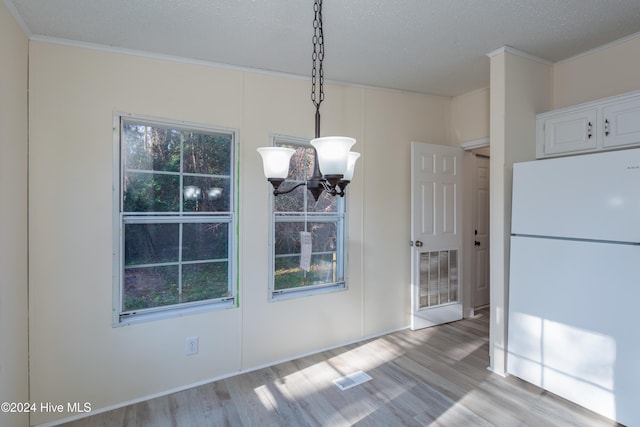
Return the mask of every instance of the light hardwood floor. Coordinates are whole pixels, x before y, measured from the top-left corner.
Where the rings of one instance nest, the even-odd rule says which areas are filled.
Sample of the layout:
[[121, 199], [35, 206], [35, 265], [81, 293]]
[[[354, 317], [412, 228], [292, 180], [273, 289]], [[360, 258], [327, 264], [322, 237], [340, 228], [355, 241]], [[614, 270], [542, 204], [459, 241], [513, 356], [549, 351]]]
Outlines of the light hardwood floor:
[[[405, 330], [366, 341], [294, 360], [68, 423], [66, 427], [89, 426], [260, 426], [428, 426], [545, 426], [617, 426], [613, 422], [514, 377], [504, 378], [488, 371], [488, 313], [485, 309], [473, 318], [418, 331]], [[333, 379], [362, 370], [371, 376], [372, 380], [344, 391], [333, 385]]]

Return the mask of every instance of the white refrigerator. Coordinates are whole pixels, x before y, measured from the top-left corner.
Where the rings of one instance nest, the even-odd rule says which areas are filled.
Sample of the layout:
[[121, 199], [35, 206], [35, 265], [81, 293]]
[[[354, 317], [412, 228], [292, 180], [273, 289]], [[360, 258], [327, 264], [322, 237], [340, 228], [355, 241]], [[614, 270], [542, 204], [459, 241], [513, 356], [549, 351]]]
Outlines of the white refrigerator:
[[640, 426], [640, 323], [637, 318], [640, 305], [640, 149], [624, 150], [519, 163], [514, 163], [509, 285], [507, 364], [509, 373], [628, 426]]

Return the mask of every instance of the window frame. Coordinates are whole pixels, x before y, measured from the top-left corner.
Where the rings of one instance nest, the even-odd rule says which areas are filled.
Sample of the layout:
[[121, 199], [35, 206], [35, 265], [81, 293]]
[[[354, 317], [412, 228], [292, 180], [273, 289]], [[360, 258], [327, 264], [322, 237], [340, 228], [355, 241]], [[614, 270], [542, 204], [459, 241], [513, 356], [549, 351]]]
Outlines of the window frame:
[[[305, 194], [304, 211], [299, 213], [277, 212], [275, 206], [276, 197], [271, 193], [269, 206], [270, 220], [269, 247], [271, 252], [269, 258], [269, 295], [270, 301], [277, 301], [347, 290], [348, 286], [348, 275], [347, 232], [348, 228], [347, 203], [347, 198], [337, 196], [337, 213], [316, 213], [307, 211], [307, 199], [312, 196], [303, 185]], [[280, 289], [275, 290], [276, 259], [284, 256], [275, 254], [276, 226], [277, 222], [302, 222], [307, 224], [317, 222], [336, 223], [336, 252], [337, 264], [336, 268], [341, 274], [341, 279], [329, 283], [313, 284], [294, 288]], [[312, 148], [309, 139], [278, 134], [272, 134], [270, 138], [272, 147], [282, 144], [297, 146], [304, 148]], [[302, 181], [294, 180], [289, 177], [283, 185], [283, 190]], [[313, 256], [319, 253], [313, 251]]]
[[[238, 288], [238, 251], [239, 171], [238, 160], [239, 132], [235, 129], [121, 112], [113, 112], [113, 183], [112, 187], [113, 213], [113, 277], [112, 326], [116, 327], [213, 310], [235, 308], [239, 307]], [[228, 134], [232, 139], [231, 144], [229, 180], [229, 211], [193, 212], [184, 210], [182, 200], [178, 212], [124, 212], [123, 199], [124, 179], [123, 130], [125, 122], [179, 130], [186, 130], [211, 134]], [[182, 255], [182, 229], [185, 224], [206, 223], [227, 223], [227, 241], [228, 282], [229, 296], [206, 300], [182, 302], [137, 310], [125, 310], [123, 302], [124, 295], [125, 251], [125, 226], [132, 224], [179, 224], [179, 251]], [[184, 192], [182, 178], [200, 175], [195, 173], [185, 173], [180, 165], [180, 196]], [[177, 264], [180, 273], [183, 266], [213, 260], [183, 261], [181, 254]]]

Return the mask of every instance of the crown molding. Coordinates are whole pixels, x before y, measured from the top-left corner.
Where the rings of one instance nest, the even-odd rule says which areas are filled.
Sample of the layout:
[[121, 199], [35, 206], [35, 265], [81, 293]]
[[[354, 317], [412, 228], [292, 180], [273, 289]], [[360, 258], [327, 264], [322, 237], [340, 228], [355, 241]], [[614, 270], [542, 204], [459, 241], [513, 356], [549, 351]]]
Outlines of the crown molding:
[[591, 55], [610, 48], [619, 44], [625, 43], [636, 39], [640, 39], [640, 32], [638, 32], [614, 41], [608, 43], [598, 47], [591, 49], [568, 58], [561, 60], [555, 63], [556, 65], [566, 63], [585, 56]]
[[172, 55], [155, 53], [146, 51], [112, 46], [96, 43], [83, 42], [74, 40], [47, 36], [35, 35], [29, 38], [32, 41], [54, 44], [78, 48], [131, 56], [175, 62], [208, 67], [225, 69], [243, 72], [247, 72], [271, 75], [302, 80], [309, 80], [308, 76], [263, 69], [252, 68], [210, 61], [200, 60]]
[[29, 40], [33, 35], [31, 31], [22, 18], [15, 7], [15, 6], [11, 0], [3, 0], [4, 5], [8, 10], [10, 14], [16, 22], [17, 24], [24, 33]]
[[517, 56], [537, 62], [547, 65], [553, 65], [552, 62], [525, 52], [514, 48], [509, 46], [504, 46], [493, 51], [486, 54], [490, 59], [500, 54], [506, 54], [506, 53]]
[[[242, 72], [267, 75], [298, 80], [305, 80], [310, 81], [310, 75], [302, 75], [273, 70], [254, 68], [218, 62], [194, 59], [173, 55], [154, 53], [146, 51], [112, 46], [96, 43], [83, 42], [69, 39], [37, 35], [31, 35], [28, 40], [78, 48], [152, 59], [168, 61], [214, 68], [224, 69]], [[336, 85], [355, 88], [365, 90], [383, 91], [396, 93], [411, 94], [428, 97], [449, 98], [453, 96], [433, 94], [401, 89], [355, 83], [329, 79], [325, 79], [326, 84]]]

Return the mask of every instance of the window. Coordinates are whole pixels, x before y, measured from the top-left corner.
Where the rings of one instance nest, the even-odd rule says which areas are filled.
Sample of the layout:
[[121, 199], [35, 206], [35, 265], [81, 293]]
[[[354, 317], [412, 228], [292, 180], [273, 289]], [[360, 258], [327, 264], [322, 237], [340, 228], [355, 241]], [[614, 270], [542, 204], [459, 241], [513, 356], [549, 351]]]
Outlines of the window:
[[[273, 225], [272, 234], [274, 251], [272, 260], [273, 274], [271, 285], [271, 292], [274, 299], [286, 298], [297, 295], [328, 291], [345, 288], [344, 266], [345, 254], [344, 246], [345, 220], [344, 198], [331, 196], [324, 192], [316, 202], [305, 186], [301, 186], [290, 193], [273, 197]], [[312, 175], [314, 163], [313, 148], [304, 140], [282, 137], [274, 137], [274, 145], [290, 147], [296, 150], [291, 161], [289, 175], [281, 189], [303, 182]], [[306, 271], [300, 268], [301, 252], [301, 232], [310, 232], [312, 237], [310, 269]]]
[[117, 216], [114, 221], [117, 233], [114, 269], [114, 323], [118, 324], [215, 307], [235, 306], [235, 177], [235, 156], [236, 134], [230, 131], [118, 115], [115, 120], [117, 132], [117, 174], [119, 180], [114, 195], [117, 199]]

